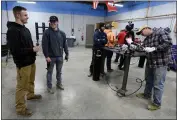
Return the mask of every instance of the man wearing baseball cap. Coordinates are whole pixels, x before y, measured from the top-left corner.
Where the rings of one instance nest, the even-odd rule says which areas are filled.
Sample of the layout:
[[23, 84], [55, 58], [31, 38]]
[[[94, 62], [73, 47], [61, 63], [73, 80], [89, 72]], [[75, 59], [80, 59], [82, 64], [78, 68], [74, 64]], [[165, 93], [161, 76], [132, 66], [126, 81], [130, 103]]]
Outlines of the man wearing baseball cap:
[[[141, 35], [146, 37], [143, 42], [143, 46], [146, 48], [144, 49], [147, 53], [147, 62], [145, 71], [145, 75], [146, 83], [144, 93], [137, 94], [137, 97], [146, 99], [150, 99], [151, 97], [151, 95], [153, 94], [153, 101], [149, 106], [148, 104], [148, 109], [152, 111], [153, 110], [155, 110], [160, 109], [162, 102], [162, 98], [165, 80], [166, 78], [167, 67], [171, 59], [171, 55], [170, 51], [172, 44], [172, 40], [168, 33], [162, 28], [155, 28], [151, 29], [149, 26], [145, 25], [146, 26], [141, 27], [137, 33], [135, 34], [140, 35]], [[152, 88], [153, 89], [153, 93], [152, 92]]]
[[[105, 46], [112, 48], [115, 46], [115, 42], [116, 38], [114, 33], [112, 31], [112, 27], [115, 27], [111, 25], [113, 24], [108, 23], [110, 24], [106, 24], [104, 32], [107, 34], [107, 39], [108, 41], [106, 45]], [[111, 67], [111, 61], [113, 54], [113, 52], [112, 51], [108, 51], [107, 49], [106, 53], [107, 59], [107, 70], [108, 72], [112, 72], [113, 70]]]
[[63, 63], [63, 51], [64, 51], [66, 56], [65, 57], [66, 62], [68, 59], [69, 51], [68, 53], [68, 48], [67, 44], [66, 37], [65, 33], [58, 28], [58, 18], [55, 16], [51, 16], [49, 19], [50, 25], [48, 29], [44, 32], [42, 40], [42, 46], [44, 55], [46, 59], [48, 65], [47, 72], [47, 84], [48, 92], [52, 94], [54, 93], [53, 89], [52, 88], [52, 75], [54, 66], [56, 63], [56, 75], [57, 83], [56, 85], [58, 89], [64, 90], [64, 88], [62, 84], [62, 79], [61, 74]]

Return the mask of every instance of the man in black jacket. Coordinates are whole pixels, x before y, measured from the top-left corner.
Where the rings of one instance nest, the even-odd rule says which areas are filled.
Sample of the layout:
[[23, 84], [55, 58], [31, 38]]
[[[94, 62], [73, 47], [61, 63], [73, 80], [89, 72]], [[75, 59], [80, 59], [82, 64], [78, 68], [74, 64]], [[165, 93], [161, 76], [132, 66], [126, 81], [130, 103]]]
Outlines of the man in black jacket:
[[[105, 54], [103, 48], [107, 42], [107, 36], [105, 32], [104, 34], [105, 25], [104, 23], [100, 23], [99, 29], [95, 30], [95, 32], [93, 38], [93, 42], [92, 55], [92, 59], [90, 67], [90, 75], [87, 76], [90, 77], [93, 75], [94, 64], [94, 60], [96, 56], [96, 51], [99, 50], [100, 50], [102, 54], [101, 55], [101, 67], [99, 68], [100, 70], [99, 72], [103, 75], [105, 75], [104, 68]], [[94, 66], [97, 67], [99, 66]]]
[[34, 92], [34, 84], [36, 67], [35, 64], [36, 56], [36, 52], [40, 51], [38, 46], [35, 46], [34, 48], [33, 43], [29, 29], [24, 26], [25, 23], [26, 25], [28, 18], [27, 9], [23, 7], [19, 6], [17, 6], [13, 8], [14, 18], [15, 16], [15, 22], [8, 22], [7, 25], [8, 29], [7, 34], [7, 40], [11, 53], [13, 57], [14, 63], [16, 64], [17, 70], [17, 77], [16, 96], [16, 110], [17, 114], [23, 115], [26, 116], [30, 116], [33, 114], [26, 108], [25, 101], [25, 97], [27, 94], [27, 100], [37, 99], [41, 99], [43, 97], [40, 95], [35, 95]]
[[62, 80], [61, 76], [63, 63], [63, 50], [65, 51], [66, 57], [65, 55], [65, 60], [68, 61], [68, 54], [69, 56], [68, 48], [67, 44], [66, 37], [65, 33], [58, 28], [58, 18], [55, 16], [51, 16], [49, 20], [50, 24], [49, 30], [48, 28], [44, 33], [42, 40], [42, 46], [44, 55], [46, 59], [48, 65], [47, 72], [47, 84], [48, 92], [52, 94], [54, 93], [53, 89], [52, 88], [52, 75], [54, 66], [56, 63], [56, 75], [57, 83], [56, 85], [58, 89], [64, 90], [64, 88], [62, 84]]

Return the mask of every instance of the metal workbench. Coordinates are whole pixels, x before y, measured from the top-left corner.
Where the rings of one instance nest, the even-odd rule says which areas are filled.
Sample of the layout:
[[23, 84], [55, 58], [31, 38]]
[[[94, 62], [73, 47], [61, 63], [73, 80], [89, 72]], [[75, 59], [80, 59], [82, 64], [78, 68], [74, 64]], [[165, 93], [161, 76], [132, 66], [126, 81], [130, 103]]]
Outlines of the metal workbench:
[[131, 57], [135, 57], [146, 56], [146, 53], [143, 51], [132, 51], [128, 49], [124, 54], [124, 52], [120, 52], [122, 51], [115, 48], [112, 48], [104, 47], [104, 50], [108, 50], [113, 52], [115, 53], [122, 54], [127, 57], [125, 57], [124, 68], [124, 73], [122, 85], [121, 89], [117, 91], [119, 93], [124, 96], [125, 96], [126, 91], [127, 91], [126, 87], [127, 85], [127, 81], [129, 72], [129, 68], [131, 59]]

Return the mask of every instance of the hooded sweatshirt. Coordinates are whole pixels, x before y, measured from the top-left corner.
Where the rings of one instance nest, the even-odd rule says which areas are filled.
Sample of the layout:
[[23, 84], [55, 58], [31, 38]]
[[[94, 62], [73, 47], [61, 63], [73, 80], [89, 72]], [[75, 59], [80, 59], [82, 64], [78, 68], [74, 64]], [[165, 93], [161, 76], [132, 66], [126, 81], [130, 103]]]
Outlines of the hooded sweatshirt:
[[43, 53], [46, 58], [49, 57], [55, 58], [56, 57], [63, 57], [63, 52], [64, 50], [67, 57], [69, 55], [67, 43], [66, 36], [64, 32], [58, 29], [55, 32], [50, 26], [44, 33], [42, 39], [42, 43]]
[[18, 68], [24, 67], [30, 65], [34, 63], [36, 59], [36, 52], [33, 51], [33, 43], [30, 31], [29, 30], [29, 29], [24, 26], [14, 22], [7, 22], [7, 28], [8, 26], [7, 35], [7, 42], [10, 49], [10, 51], [13, 57], [14, 62]]

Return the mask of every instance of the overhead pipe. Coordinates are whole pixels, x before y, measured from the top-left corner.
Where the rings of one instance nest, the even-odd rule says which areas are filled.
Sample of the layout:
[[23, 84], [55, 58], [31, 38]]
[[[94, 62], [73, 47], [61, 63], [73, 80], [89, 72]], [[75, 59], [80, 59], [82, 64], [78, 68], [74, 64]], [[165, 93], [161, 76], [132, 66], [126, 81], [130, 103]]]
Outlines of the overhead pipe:
[[[175, 13], [170, 14], [160, 15], [154, 16], [150, 16], [142, 18], [136, 18], [128, 19], [118, 20], [114, 20], [114, 22], [118, 22], [131, 21], [144, 20], [155, 19], [165, 17], [176, 17], [177, 14]], [[108, 21], [106, 22], [110, 22], [112, 21]]]
[[[148, 5], [146, 13], [146, 19], [148, 16], [150, 5], [150, 1], [148, 1]], [[147, 20], [147, 26], [148, 24], [148, 18]]]

